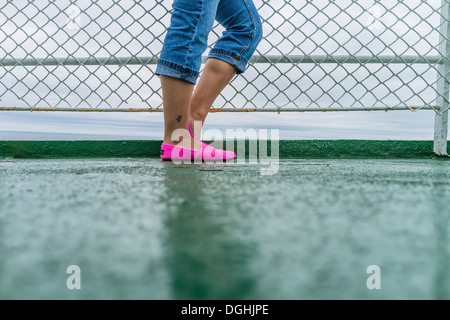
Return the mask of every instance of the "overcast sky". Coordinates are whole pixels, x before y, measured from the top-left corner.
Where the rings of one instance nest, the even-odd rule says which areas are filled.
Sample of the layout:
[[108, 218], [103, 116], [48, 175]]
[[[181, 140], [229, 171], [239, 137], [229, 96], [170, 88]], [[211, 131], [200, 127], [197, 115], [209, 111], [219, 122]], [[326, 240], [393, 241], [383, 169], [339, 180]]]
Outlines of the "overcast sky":
[[[254, 0], [263, 20], [265, 37], [258, 49], [257, 55], [375, 55], [409, 55], [434, 56], [438, 55], [440, 17], [438, 13], [442, 0], [419, 1], [365, 0], [302, 0], [270, 1]], [[99, 0], [57, 1], [0, 0], [0, 59], [87, 57], [157, 57], [161, 49], [170, 16], [168, 12], [172, 1]], [[434, 65], [411, 65], [303, 64], [257, 64], [250, 66], [244, 76], [238, 76], [216, 101], [213, 107], [258, 108], [294, 107], [306, 108], [396, 106], [429, 106], [435, 104], [437, 72]], [[0, 106], [103, 107], [107, 108], [134, 107], [159, 107], [161, 103], [159, 78], [153, 75], [155, 65], [142, 66], [38, 67], [0, 68]], [[281, 138], [293, 139], [314, 138], [432, 139], [434, 116], [433, 111], [391, 111], [383, 112], [272, 113], [222, 113], [209, 115], [207, 128], [280, 128]], [[0, 116], [0, 138], [19, 136], [16, 131], [68, 134], [115, 135], [156, 139], [162, 138], [162, 114], [2, 112]], [[223, 30], [220, 26], [216, 26], [208, 41], [212, 46]]]

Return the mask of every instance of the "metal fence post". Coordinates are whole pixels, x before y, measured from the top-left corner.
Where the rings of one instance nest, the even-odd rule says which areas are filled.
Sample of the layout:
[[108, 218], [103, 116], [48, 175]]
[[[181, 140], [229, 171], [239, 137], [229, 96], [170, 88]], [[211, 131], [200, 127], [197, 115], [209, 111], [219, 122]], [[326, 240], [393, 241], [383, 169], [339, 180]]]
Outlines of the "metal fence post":
[[434, 150], [435, 154], [443, 156], [447, 155], [448, 118], [449, 104], [450, 97], [449, 96], [450, 70], [450, 0], [442, 0], [442, 14], [441, 19], [442, 19], [440, 35], [440, 53], [443, 60], [442, 64], [439, 67], [437, 87], [437, 105], [441, 109], [436, 114], [435, 119]]

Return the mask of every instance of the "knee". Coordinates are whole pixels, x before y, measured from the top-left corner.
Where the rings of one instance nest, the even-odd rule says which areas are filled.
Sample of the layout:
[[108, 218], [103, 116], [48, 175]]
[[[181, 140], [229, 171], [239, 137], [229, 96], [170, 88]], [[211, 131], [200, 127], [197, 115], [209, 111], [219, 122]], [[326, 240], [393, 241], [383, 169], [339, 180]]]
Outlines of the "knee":
[[258, 44], [259, 44], [263, 37], [263, 29], [260, 17], [254, 13], [250, 13], [250, 15], [247, 13], [244, 18], [239, 19], [239, 21], [232, 23], [234, 24], [225, 25], [226, 28], [231, 37], [235, 38], [237, 40], [243, 45], [256, 48]]
[[260, 43], [263, 38], [263, 28], [262, 23], [258, 15], [255, 20], [255, 41], [258, 45]]
[[248, 27], [248, 31], [252, 36], [248, 46], [249, 46], [250, 49], [254, 51], [257, 47], [263, 38], [263, 27], [260, 19], [257, 15], [252, 21], [252, 22]]

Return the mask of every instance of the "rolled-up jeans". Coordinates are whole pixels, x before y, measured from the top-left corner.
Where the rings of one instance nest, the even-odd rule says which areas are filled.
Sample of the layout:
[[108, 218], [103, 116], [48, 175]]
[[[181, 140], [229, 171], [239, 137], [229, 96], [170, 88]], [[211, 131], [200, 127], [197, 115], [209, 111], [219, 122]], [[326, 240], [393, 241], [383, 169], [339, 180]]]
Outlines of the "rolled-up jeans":
[[201, 66], [202, 56], [207, 48], [208, 36], [216, 20], [226, 29], [209, 53], [208, 58], [213, 58], [221, 60], [235, 67], [238, 75], [244, 72], [249, 60], [254, 53], [262, 37], [262, 27], [260, 18], [252, 0], [174, 0], [172, 7], [171, 21], [164, 42], [163, 48], [158, 61], [156, 71], [156, 75], [164, 75], [185, 80], [191, 83], [196, 84]]

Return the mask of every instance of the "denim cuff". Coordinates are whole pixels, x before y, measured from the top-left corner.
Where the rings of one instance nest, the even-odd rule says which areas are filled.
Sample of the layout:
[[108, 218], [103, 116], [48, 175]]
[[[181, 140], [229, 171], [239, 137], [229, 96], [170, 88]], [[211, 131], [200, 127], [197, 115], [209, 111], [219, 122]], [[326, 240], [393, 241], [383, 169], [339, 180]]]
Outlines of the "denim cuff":
[[199, 72], [197, 71], [173, 62], [167, 60], [159, 59], [157, 65], [155, 73], [157, 75], [163, 75], [184, 80], [189, 82], [195, 85], [199, 76]]
[[230, 64], [231, 65], [237, 68], [237, 74], [240, 74], [244, 72], [248, 63], [248, 61], [240, 55], [233, 52], [225, 49], [213, 48], [210, 52], [208, 56], [208, 58], [214, 58], [219, 59]]

